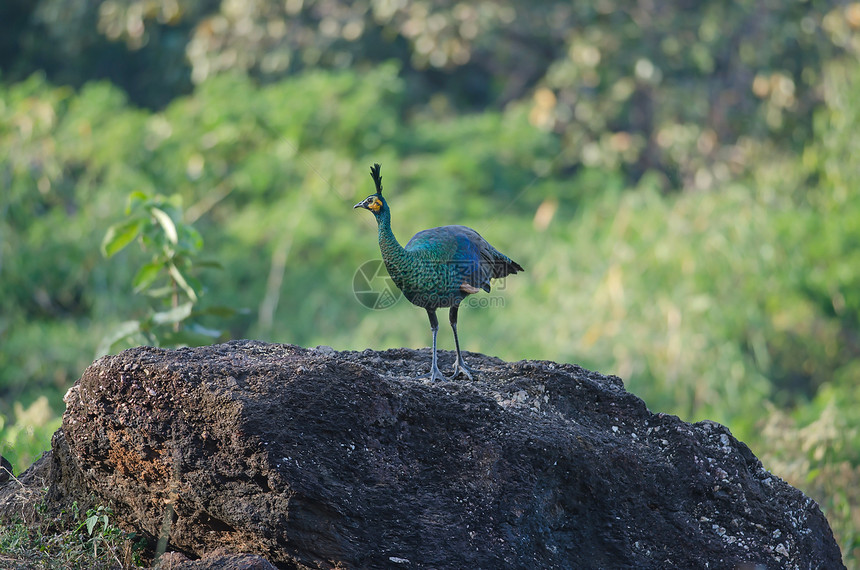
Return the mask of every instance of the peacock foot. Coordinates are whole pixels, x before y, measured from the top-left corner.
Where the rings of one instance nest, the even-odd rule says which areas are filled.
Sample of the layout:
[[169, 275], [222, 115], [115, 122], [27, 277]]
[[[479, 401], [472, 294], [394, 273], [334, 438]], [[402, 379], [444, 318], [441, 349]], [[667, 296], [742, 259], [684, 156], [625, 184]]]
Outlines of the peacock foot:
[[465, 375], [469, 380], [473, 380], [473, 372], [471, 368], [466, 365], [461, 357], [455, 364], [453, 374], [447, 380], [452, 380], [461, 374]]
[[419, 378], [429, 378], [430, 381], [447, 380], [448, 378], [442, 374], [437, 365], [431, 366], [431, 371], [428, 373], [420, 375]]

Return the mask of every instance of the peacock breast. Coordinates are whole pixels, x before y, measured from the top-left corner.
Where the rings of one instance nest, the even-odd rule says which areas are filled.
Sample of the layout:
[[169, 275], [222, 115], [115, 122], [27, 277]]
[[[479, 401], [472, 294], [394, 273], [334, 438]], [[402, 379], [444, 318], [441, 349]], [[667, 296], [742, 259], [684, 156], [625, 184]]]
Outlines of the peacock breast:
[[419, 256], [413, 256], [408, 264], [386, 264], [390, 275], [394, 282], [410, 302], [420, 307], [429, 308], [449, 307], [460, 302], [467, 294], [463, 288], [463, 279], [457, 265], [437, 259], [431, 255]]

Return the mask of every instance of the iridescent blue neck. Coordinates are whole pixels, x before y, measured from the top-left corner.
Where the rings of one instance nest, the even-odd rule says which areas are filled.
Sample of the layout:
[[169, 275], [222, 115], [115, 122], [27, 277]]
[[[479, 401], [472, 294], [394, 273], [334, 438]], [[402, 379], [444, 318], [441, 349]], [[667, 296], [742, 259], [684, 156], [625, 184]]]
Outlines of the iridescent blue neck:
[[393, 233], [390, 224], [390, 212], [387, 206], [384, 206], [376, 216], [378, 224], [378, 236], [380, 249], [383, 258], [387, 263], [392, 263], [396, 264], [406, 258], [406, 251], [400, 244]]

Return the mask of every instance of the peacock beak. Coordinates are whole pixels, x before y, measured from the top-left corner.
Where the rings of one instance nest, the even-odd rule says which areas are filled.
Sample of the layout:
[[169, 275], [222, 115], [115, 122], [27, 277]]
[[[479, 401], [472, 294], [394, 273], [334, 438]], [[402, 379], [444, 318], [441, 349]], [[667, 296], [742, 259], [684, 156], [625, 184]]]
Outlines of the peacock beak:
[[355, 205], [354, 209], [358, 208], [362, 208], [370, 210], [370, 205], [373, 200], [373, 196], [369, 196], [363, 200]]

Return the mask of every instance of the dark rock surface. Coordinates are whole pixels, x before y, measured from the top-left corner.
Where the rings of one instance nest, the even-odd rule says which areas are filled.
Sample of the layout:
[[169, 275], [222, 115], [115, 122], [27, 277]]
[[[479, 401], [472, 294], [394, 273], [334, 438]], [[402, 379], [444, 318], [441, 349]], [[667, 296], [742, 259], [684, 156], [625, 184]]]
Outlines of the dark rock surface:
[[201, 559], [193, 560], [178, 552], [167, 552], [159, 559], [155, 569], [160, 570], [277, 570], [277, 568], [265, 559], [258, 555], [246, 554], [234, 554], [223, 548], [205, 554]]
[[[674, 416], [650, 413], [642, 401], [624, 390], [621, 380], [567, 365], [536, 361], [509, 363], [475, 354], [467, 357], [479, 380], [431, 383], [416, 377], [429, 369], [429, 349], [345, 352], [243, 341], [175, 351], [141, 347], [95, 361], [69, 393], [62, 429], [55, 435], [52, 453], [32, 467], [39, 474], [49, 468], [49, 497], [55, 505], [92, 496], [112, 506], [117, 520], [153, 538], [169, 533], [170, 548], [198, 558], [214, 551], [257, 554], [280, 568], [704, 568], [831, 569], [844, 567], [827, 521], [813, 501], [765, 470], [747, 447], [716, 422], [685, 423]], [[8, 483], [0, 488], [0, 519], [9, 503]], [[453, 355], [441, 352], [442, 365], [450, 367]]]

